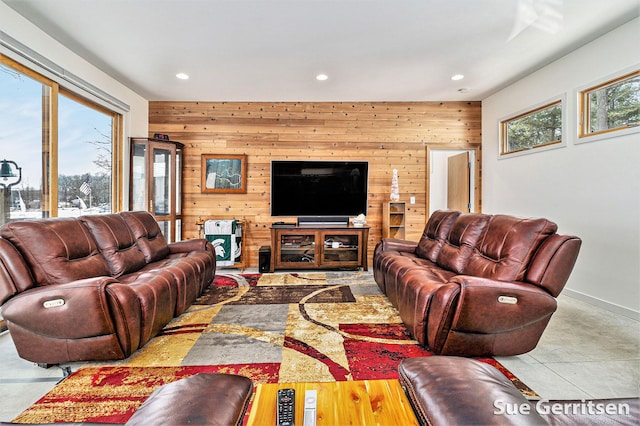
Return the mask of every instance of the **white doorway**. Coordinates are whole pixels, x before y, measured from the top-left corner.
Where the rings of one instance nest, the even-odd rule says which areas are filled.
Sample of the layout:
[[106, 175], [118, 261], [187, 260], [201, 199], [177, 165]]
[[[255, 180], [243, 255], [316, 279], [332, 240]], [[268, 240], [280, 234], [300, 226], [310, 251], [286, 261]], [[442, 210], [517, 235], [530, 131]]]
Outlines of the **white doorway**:
[[449, 208], [449, 198], [448, 193], [450, 189], [448, 176], [450, 159], [461, 154], [467, 154], [469, 158], [468, 164], [469, 188], [469, 193], [468, 208], [457, 208], [458, 210], [474, 212], [480, 212], [480, 149], [479, 145], [464, 144], [433, 144], [427, 146], [427, 209], [430, 217], [433, 212], [437, 210], [445, 210]]

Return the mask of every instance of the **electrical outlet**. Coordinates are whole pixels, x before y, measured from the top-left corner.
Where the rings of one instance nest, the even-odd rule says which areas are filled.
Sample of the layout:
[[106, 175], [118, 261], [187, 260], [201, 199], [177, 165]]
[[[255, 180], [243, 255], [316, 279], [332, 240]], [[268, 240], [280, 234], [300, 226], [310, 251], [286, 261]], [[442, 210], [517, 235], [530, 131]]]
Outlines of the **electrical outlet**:
[[415, 204], [415, 196], [411, 196], [410, 199], [410, 204]]

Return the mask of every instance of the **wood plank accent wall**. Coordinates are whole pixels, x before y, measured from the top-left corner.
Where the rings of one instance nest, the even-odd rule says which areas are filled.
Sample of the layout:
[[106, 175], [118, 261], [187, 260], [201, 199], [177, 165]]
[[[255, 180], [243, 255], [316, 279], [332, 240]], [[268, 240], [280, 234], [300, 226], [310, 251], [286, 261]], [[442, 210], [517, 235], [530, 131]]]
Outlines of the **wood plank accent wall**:
[[[400, 199], [407, 203], [406, 237], [416, 241], [422, 233], [426, 219], [426, 191], [427, 185], [425, 148], [427, 144], [470, 144], [479, 146], [481, 142], [481, 102], [331, 102], [313, 103], [297, 102], [251, 103], [225, 102], [170, 102], [149, 102], [149, 134], [161, 133], [185, 144], [184, 157], [183, 239], [198, 237], [197, 221], [212, 218], [244, 218], [246, 222], [244, 253], [249, 255], [249, 266], [257, 267], [259, 246], [270, 245], [270, 224], [279, 220], [292, 221], [296, 218], [270, 217], [270, 163], [271, 159], [300, 160], [369, 160], [369, 190], [367, 222], [371, 229], [368, 245], [370, 260], [375, 245], [381, 237], [382, 203], [389, 199], [392, 169], [398, 168]], [[248, 158], [247, 194], [201, 194], [201, 154], [246, 154]], [[409, 196], [416, 196], [416, 205], [409, 204]]]

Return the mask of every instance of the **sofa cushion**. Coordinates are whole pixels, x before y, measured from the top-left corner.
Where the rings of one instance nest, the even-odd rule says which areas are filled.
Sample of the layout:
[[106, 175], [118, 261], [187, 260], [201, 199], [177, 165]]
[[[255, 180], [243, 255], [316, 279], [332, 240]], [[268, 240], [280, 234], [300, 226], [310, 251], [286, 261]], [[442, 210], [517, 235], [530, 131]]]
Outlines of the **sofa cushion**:
[[149, 212], [143, 211], [135, 212], [122, 212], [120, 213], [131, 230], [136, 240], [137, 245], [144, 255], [145, 259], [147, 263], [163, 259], [168, 256], [170, 251], [165, 238], [158, 224], [154, 218]]
[[545, 219], [525, 219], [503, 215], [496, 215], [491, 217], [472, 253], [467, 264], [461, 272], [465, 274], [503, 281], [522, 281], [533, 255], [543, 241], [556, 232], [557, 228], [556, 224]]
[[172, 275], [165, 271], [152, 271], [139, 274], [135, 274], [136, 279], [127, 282], [130, 288], [134, 291], [140, 302], [141, 317], [140, 326], [140, 346], [144, 345], [153, 337], [158, 334], [167, 323], [173, 319], [177, 300], [177, 293], [175, 284]]
[[107, 214], [103, 215], [96, 215], [84, 216], [80, 218], [90, 230], [94, 237], [110, 269], [112, 276], [117, 277], [141, 269], [145, 264], [145, 257], [136, 244], [135, 237], [121, 215], [115, 214]]
[[202, 278], [198, 272], [197, 260], [187, 257], [170, 257], [149, 263], [145, 267], [134, 273], [124, 276], [123, 279], [128, 281], [134, 276], [148, 272], [156, 272], [160, 271], [170, 274], [176, 290], [176, 303], [174, 315], [177, 316], [185, 312], [188, 307], [194, 302], [200, 293], [200, 281]]
[[427, 222], [425, 228], [417, 246], [416, 251], [417, 256], [435, 262], [454, 221], [461, 213], [457, 211], [444, 211], [440, 210], [433, 213]]
[[467, 213], [463, 213], [456, 218], [450, 229], [446, 239], [439, 252], [436, 262], [440, 267], [453, 271], [459, 274], [463, 273], [471, 255], [491, 216], [483, 214]]
[[84, 223], [74, 218], [57, 218], [55, 219], [15, 222], [7, 224], [0, 229], [0, 235], [10, 241], [21, 252], [32, 271], [37, 286], [45, 285], [61, 284], [80, 279], [110, 275], [110, 270], [104, 258], [99, 251], [94, 238]]

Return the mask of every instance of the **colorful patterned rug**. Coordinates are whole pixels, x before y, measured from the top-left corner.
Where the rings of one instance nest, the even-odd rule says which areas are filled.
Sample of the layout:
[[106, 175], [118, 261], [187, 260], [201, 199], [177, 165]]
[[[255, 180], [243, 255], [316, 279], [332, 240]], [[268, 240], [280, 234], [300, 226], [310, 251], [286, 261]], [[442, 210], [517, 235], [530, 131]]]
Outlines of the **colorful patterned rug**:
[[[212, 285], [185, 313], [168, 324], [160, 334], [129, 358], [118, 362], [87, 365], [71, 375], [13, 421], [24, 423], [43, 423], [67, 421], [125, 422], [152, 391], [163, 384], [200, 372], [219, 372], [240, 374], [251, 378], [256, 383], [333, 381], [398, 378], [397, 367], [401, 359], [432, 355], [410, 338], [395, 309], [377, 287], [370, 272], [338, 272], [255, 274], [219, 274]], [[481, 359], [499, 369], [528, 397], [536, 397], [534, 393], [494, 359]]]

